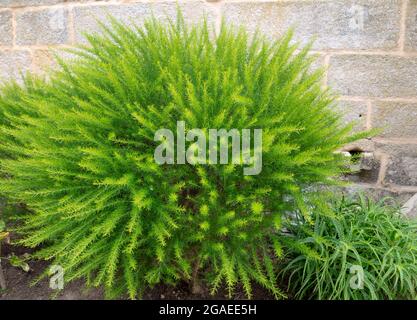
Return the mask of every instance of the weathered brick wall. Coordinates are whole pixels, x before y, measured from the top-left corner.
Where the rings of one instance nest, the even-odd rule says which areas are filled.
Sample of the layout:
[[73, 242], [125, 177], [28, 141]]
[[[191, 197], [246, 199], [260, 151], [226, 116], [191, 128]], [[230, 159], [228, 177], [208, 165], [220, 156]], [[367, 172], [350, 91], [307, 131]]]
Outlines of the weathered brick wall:
[[[373, 190], [378, 194], [396, 193], [405, 196], [417, 192], [417, 0], [320, 0], [236, 1], [228, 0], [195, 1], [179, 1], [187, 21], [195, 21], [205, 14], [214, 25], [219, 27], [222, 18], [229, 22], [245, 24], [252, 32], [257, 26], [270, 38], [277, 38], [289, 27], [296, 27], [296, 40], [305, 43], [315, 36], [314, 52], [319, 55], [318, 63], [327, 67], [324, 85], [329, 85], [340, 94], [340, 107], [346, 114], [347, 119], [359, 121], [359, 128], [383, 127], [383, 131], [378, 137], [350, 146], [374, 154], [377, 161], [369, 166], [372, 170], [359, 177], [357, 186]], [[105, 20], [108, 13], [126, 22], [140, 23], [153, 12], [157, 17], [174, 16], [176, 12], [176, 1], [116, 0], [101, 1], [83, 0], [0, 0], [0, 78], [17, 77], [19, 69], [41, 72], [44, 67], [51, 64], [51, 50], [74, 45], [83, 41], [83, 31], [97, 31], [96, 19]]]

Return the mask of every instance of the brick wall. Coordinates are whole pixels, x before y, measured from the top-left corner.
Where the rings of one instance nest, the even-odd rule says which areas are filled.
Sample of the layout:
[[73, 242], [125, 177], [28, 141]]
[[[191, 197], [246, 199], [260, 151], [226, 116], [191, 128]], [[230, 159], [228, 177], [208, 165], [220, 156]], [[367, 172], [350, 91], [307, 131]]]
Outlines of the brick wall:
[[[277, 38], [290, 26], [296, 27], [296, 40], [306, 44], [313, 36], [316, 40], [312, 51], [319, 55], [318, 63], [327, 67], [324, 85], [329, 85], [340, 94], [340, 107], [346, 115], [346, 119], [359, 121], [359, 128], [383, 127], [383, 131], [377, 138], [360, 142], [349, 147], [371, 153], [375, 156], [374, 163], [367, 168], [374, 171], [358, 176], [356, 188], [367, 188], [379, 195], [394, 193], [405, 197], [417, 191], [417, 0], [316, 0], [238, 1], [226, 0], [196, 1], [179, 1], [187, 21], [195, 21], [204, 15], [218, 28], [223, 17], [227, 22], [244, 23], [251, 32], [258, 27], [270, 38]], [[39, 72], [52, 63], [51, 50], [67, 47], [83, 41], [83, 32], [97, 30], [96, 19], [103, 20], [110, 14], [128, 23], [140, 23], [153, 12], [157, 17], [174, 16], [176, 12], [176, 1], [116, 0], [101, 1], [83, 0], [0, 0], [0, 78], [17, 77], [20, 71], [31, 70]]]

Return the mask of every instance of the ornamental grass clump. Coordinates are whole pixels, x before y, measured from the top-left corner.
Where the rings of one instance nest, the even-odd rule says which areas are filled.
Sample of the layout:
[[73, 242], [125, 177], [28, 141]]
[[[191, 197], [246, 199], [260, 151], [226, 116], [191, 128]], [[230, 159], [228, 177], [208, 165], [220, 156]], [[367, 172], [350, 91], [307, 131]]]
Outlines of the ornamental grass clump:
[[[288, 282], [289, 290], [294, 297], [299, 299], [364, 300], [407, 299], [416, 299], [417, 275], [417, 220], [403, 217], [398, 207], [385, 204], [385, 200], [375, 202], [362, 196], [357, 199], [344, 199], [333, 202], [333, 215], [324, 214], [317, 207], [313, 216], [314, 224], [306, 223], [305, 219], [301, 217], [287, 226], [290, 232], [287, 236], [291, 238], [290, 245], [282, 262], [283, 268], [280, 273]], [[294, 242], [304, 245], [301, 251], [294, 246]]]
[[[278, 298], [283, 296], [276, 283], [277, 269], [274, 260], [282, 251], [278, 233], [283, 213], [296, 208], [306, 213], [302, 191], [308, 185], [333, 183], [346, 160], [334, 151], [355, 138], [348, 135], [351, 127], [341, 125], [338, 114], [332, 111], [334, 98], [322, 86], [322, 71], [310, 72], [313, 59], [308, 47], [299, 49], [291, 41], [291, 33], [272, 43], [259, 36], [249, 36], [243, 29], [237, 30], [224, 25], [215, 37], [205, 21], [197, 26], [187, 26], [180, 15], [176, 22], [162, 24], [151, 18], [141, 27], [128, 27], [113, 20], [110, 27], [103, 26], [103, 34], [87, 36], [88, 43], [71, 52], [76, 57], [68, 62], [60, 61], [60, 69], [49, 74], [47, 81], [31, 76], [26, 77], [23, 84], [9, 83], [2, 88], [0, 97], [1, 129], [1, 171], [0, 192], [15, 201], [25, 203], [30, 210], [22, 219], [18, 232], [22, 235], [19, 243], [29, 247], [41, 247], [34, 256], [64, 267], [66, 281], [84, 277], [89, 285], [104, 285], [110, 298], [128, 293], [131, 298], [140, 297], [144, 288], [160, 283], [175, 283], [181, 280], [191, 281], [195, 291], [207, 284], [213, 293], [221, 286], [226, 286], [231, 294], [239, 284], [251, 298], [251, 283], [256, 282], [268, 289]], [[154, 139], [156, 131], [163, 128], [176, 132], [177, 121], [183, 121], [186, 128], [217, 129], [262, 129], [262, 170], [256, 175], [243, 175], [243, 163], [216, 164], [157, 164], [154, 158], [155, 150], [161, 142]]]

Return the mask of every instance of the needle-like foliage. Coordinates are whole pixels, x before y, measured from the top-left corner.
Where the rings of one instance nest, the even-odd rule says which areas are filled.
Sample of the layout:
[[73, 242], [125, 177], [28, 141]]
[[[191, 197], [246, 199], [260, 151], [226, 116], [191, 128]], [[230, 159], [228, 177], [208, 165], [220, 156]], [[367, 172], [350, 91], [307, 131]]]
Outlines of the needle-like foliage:
[[[281, 228], [281, 214], [297, 207], [304, 211], [302, 191], [306, 185], [328, 183], [340, 173], [343, 157], [333, 152], [349, 141], [350, 127], [341, 126], [338, 114], [332, 111], [334, 98], [322, 86], [322, 71], [311, 72], [312, 56], [308, 54], [309, 48], [298, 49], [291, 41], [291, 32], [272, 44], [259, 36], [249, 36], [243, 29], [237, 30], [224, 25], [216, 36], [206, 22], [196, 26], [187, 26], [180, 15], [176, 22], [162, 24], [153, 19], [146, 22], [143, 27], [129, 27], [113, 21], [100, 35], [88, 35], [88, 44], [74, 51], [75, 59], [61, 63], [60, 70], [50, 73], [47, 81], [28, 76], [22, 86], [11, 82], [2, 88], [0, 97], [1, 171], [0, 192], [16, 201], [25, 203], [31, 211], [25, 216], [19, 229], [22, 236], [21, 244], [31, 247], [41, 247], [36, 256], [62, 266], [65, 270], [65, 281], [86, 277], [89, 284], [105, 286], [111, 298], [127, 292], [133, 298], [140, 296], [144, 288], [159, 283], [172, 283], [186, 279], [198, 284], [203, 278], [214, 291], [225, 284], [231, 293], [237, 284], [241, 284], [250, 298], [253, 280], [269, 289], [278, 299], [282, 295], [276, 284], [276, 266], [274, 256], [281, 256], [281, 246], [277, 233]], [[188, 164], [158, 165], [154, 159], [156, 129], [167, 128], [175, 132], [177, 121], [185, 121], [187, 129], [263, 129], [263, 168], [258, 176], [244, 176], [241, 165], [194, 165]]]

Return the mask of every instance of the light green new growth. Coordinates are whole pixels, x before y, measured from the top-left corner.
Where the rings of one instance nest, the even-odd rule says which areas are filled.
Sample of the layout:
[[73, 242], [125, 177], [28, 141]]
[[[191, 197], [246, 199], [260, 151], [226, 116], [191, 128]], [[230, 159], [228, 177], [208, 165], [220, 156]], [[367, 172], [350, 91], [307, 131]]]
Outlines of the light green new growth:
[[[345, 160], [333, 152], [356, 137], [349, 137], [350, 126], [341, 125], [337, 114], [332, 111], [334, 98], [322, 87], [322, 71], [310, 72], [313, 57], [308, 54], [309, 47], [299, 50], [291, 41], [291, 32], [272, 44], [259, 36], [251, 37], [243, 29], [237, 30], [223, 25], [217, 37], [205, 23], [188, 28], [179, 14], [178, 20], [167, 25], [151, 19], [143, 27], [127, 27], [113, 20], [110, 27], [103, 27], [103, 35], [88, 35], [88, 44], [72, 52], [78, 57], [72, 62], [60, 62], [61, 70], [50, 73], [47, 81], [29, 75], [22, 86], [11, 82], [2, 88], [0, 96], [0, 136], [1, 168], [0, 193], [15, 201], [25, 203], [30, 210], [18, 230], [22, 236], [20, 243], [30, 247], [41, 247], [35, 256], [63, 266], [67, 282], [84, 277], [90, 285], [104, 285], [110, 298], [128, 293], [131, 298], [140, 297], [146, 287], [159, 283], [174, 283], [180, 280], [205, 281], [215, 291], [225, 283], [231, 295], [236, 285], [242, 285], [251, 298], [251, 283], [256, 282], [268, 289], [278, 298], [283, 296], [276, 283], [277, 271], [275, 257], [283, 254], [277, 231], [281, 230], [281, 217], [285, 212], [304, 207], [301, 191], [307, 185], [333, 183]], [[187, 128], [263, 129], [263, 170], [258, 176], [243, 176], [241, 165], [157, 165], [153, 159], [154, 151], [159, 142], [154, 142], [154, 132], [162, 127], [175, 131], [177, 121], [185, 121]]]

